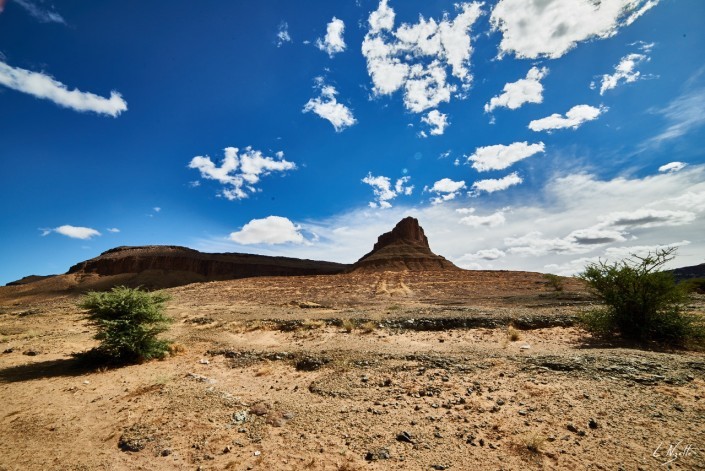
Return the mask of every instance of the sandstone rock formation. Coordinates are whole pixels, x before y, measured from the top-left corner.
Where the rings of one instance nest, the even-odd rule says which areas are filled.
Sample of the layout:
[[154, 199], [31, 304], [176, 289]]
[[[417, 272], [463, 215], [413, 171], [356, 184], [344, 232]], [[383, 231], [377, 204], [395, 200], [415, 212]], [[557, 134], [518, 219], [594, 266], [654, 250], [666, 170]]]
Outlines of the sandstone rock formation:
[[393, 230], [380, 236], [372, 251], [364, 256], [353, 265], [352, 270], [377, 271], [389, 270], [393, 271], [408, 270], [460, 270], [454, 264], [444, 258], [433, 253], [429, 246], [428, 240], [417, 219], [408, 217], [398, 223]]
[[291, 276], [333, 274], [345, 271], [349, 265], [330, 262], [237, 253], [203, 253], [189, 248], [176, 246], [151, 246], [129, 247], [122, 246], [106, 251], [97, 257], [77, 264], [70, 268], [67, 274], [111, 276], [130, 274], [140, 274], [126, 281], [127, 285], [141, 284], [151, 288], [159, 288], [195, 282], [221, 280], [262, 276]]

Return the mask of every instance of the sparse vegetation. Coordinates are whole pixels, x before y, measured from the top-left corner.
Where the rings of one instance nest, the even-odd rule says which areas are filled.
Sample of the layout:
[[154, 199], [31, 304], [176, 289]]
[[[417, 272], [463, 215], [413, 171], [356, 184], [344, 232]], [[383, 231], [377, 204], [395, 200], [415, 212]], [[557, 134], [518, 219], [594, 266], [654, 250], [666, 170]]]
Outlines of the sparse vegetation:
[[507, 327], [507, 339], [513, 342], [517, 341], [521, 339], [521, 335], [519, 331], [515, 327], [511, 325]]
[[559, 276], [550, 273], [544, 275], [548, 285], [553, 288], [557, 292], [562, 292], [564, 289], [563, 279]]
[[583, 317], [583, 321], [588, 330], [598, 334], [608, 334], [617, 333], [625, 338], [640, 341], [658, 341], [681, 346], [694, 345], [702, 347], [705, 343], [705, 326], [701, 317], [684, 313], [683, 304], [687, 298], [685, 290], [674, 282], [673, 274], [661, 270], [663, 266], [675, 257], [675, 248], [659, 249], [644, 256], [633, 255], [629, 258], [614, 263], [600, 262], [588, 265], [583, 273], [579, 275], [603, 301], [606, 306], [593, 310]]
[[530, 433], [524, 437], [522, 441], [525, 447], [529, 452], [534, 453], [541, 453], [543, 444], [547, 439], [541, 435], [537, 433]]
[[705, 278], [695, 278], [691, 279], [685, 280], [680, 283], [680, 285], [686, 292], [691, 293], [705, 294]]
[[341, 322], [341, 327], [346, 333], [350, 333], [354, 330], [355, 325], [354, 321], [350, 319], [343, 319]]
[[79, 307], [89, 310], [89, 319], [97, 326], [98, 332], [94, 338], [101, 341], [96, 350], [107, 362], [120, 363], [139, 362], [155, 358], [163, 358], [169, 351], [170, 341], [156, 338], [160, 333], [164, 332], [171, 321], [164, 313], [165, 303], [169, 298], [166, 294], [158, 292], [151, 293], [140, 290], [119, 286], [107, 292], [89, 292], [79, 301]]
[[377, 322], [373, 321], [369, 321], [364, 323], [360, 326], [361, 333], [368, 334], [374, 332], [379, 326]]

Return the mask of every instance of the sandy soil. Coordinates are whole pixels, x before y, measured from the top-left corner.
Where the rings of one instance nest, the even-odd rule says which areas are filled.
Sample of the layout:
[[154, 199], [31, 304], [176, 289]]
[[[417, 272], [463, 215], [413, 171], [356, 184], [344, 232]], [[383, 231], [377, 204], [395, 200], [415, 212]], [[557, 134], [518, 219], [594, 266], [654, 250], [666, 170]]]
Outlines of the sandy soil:
[[[573, 325], [574, 317], [594, 302], [576, 280], [566, 280], [564, 292], [556, 292], [539, 274], [507, 272], [385, 273], [310, 277], [259, 278], [195, 284], [167, 290], [172, 296], [168, 311], [175, 321], [168, 335], [184, 350], [165, 360], [115, 369], [83, 370], [70, 354], [94, 347], [93, 329], [75, 306], [76, 296], [0, 289], [0, 470], [167, 470], [171, 469], [296, 470], [432, 470], [597, 469], [610, 470], [705, 469], [705, 354], [692, 352], [647, 350], [617, 343], [599, 343]], [[699, 298], [690, 305], [691, 311], [705, 313], [705, 299]]]

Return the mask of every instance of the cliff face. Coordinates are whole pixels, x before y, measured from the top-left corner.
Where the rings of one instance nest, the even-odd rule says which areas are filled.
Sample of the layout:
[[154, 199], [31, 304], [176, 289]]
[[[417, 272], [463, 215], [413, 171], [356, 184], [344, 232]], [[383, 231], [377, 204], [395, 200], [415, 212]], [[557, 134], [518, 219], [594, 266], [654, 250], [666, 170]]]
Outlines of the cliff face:
[[78, 273], [108, 276], [157, 270], [167, 272], [185, 272], [198, 275], [208, 280], [219, 280], [258, 276], [288, 276], [330, 274], [344, 271], [348, 266], [336, 263], [280, 257], [233, 253], [215, 254], [202, 253], [189, 248], [174, 246], [144, 246], [142, 247], [120, 247], [107, 251], [95, 258], [77, 264], [69, 269], [68, 274]]
[[424, 270], [459, 270], [454, 264], [444, 258], [433, 253], [430, 248], [428, 240], [417, 219], [408, 217], [399, 222], [392, 231], [382, 234], [374, 246], [372, 251], [365, 255], [353, 265], [353, 270], [378, 271], [390, 270], [394, 271], [409, 270], [419, 271]]

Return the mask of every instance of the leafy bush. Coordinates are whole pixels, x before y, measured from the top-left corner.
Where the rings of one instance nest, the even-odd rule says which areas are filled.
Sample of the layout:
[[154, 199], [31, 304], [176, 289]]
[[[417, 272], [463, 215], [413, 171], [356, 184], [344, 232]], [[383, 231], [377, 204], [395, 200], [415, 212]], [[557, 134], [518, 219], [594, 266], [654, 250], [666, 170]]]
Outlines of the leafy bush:
[[686, 292], [693, 293], [705, 294], [705, 278], [691, 278], [693, 279], [688, 279], [681, 282], [680, 284]]
[[164, 313], [164, 303], [169, 299], [168, 295], [158, 292], [151, 293], [135, 289], [119, 286], [108, 292], [89, 292], [79, 301], [79, 307], [89, 310], [89, 319], [97, 326], [98, 332], [94, 338], [102, 342], [96, 350], [109, 361], [117, 363], [139, 362], [155, 358], [163, 358], [168, 353], [170, 342], [156, 338], [158, 334], [166, 331], [171, 320]]
[[585, 316], [584, 322], [588, 330], [602, 334], [619, 332], [624, 338], [641, 341], [660, 341], [678, 345], [694, 344], [705, 345], [705, 328], [702, 318], [683, 312], [683, 304], [687, 298], [685, 291], [676, 284], [671, 273], [661, 271], [662, 266], [674, 258], [675, 248], [666, 248], [651, 252], [643, 257], [632, 254], [632, 258], [613, 263], [599, 262], [588, 265], [583, 273], [578, 276], [589, 285], [605, 304], [604, 308], [594, 310]]
[[554, 290], [559, 292], [564, 290], [563, 280], [561, 277], [554, 274], [544, 274], [544, 278], [547, 282]]

